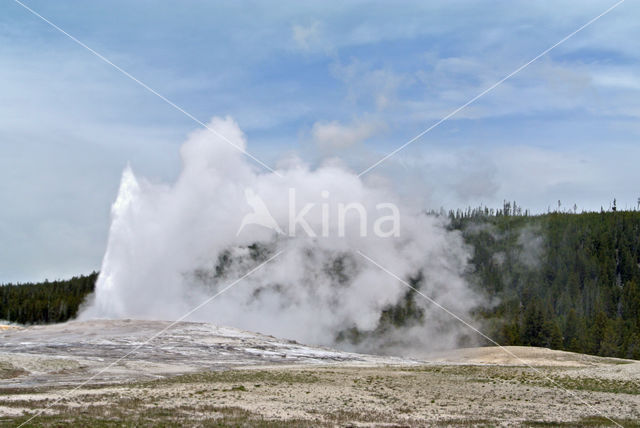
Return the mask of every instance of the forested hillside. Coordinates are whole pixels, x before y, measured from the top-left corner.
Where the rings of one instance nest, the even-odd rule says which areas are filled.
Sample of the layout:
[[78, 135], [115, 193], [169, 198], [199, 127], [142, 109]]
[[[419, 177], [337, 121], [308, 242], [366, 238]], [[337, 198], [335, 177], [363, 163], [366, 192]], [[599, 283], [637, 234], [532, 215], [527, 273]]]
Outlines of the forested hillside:
[[38, 283], [10, 284], [0, 286], [0, 320], [5, 320], [25, 324], [62, 322], [75, 317], [79, 307], [89, 293], [93, 292], [98, 273], [94, 272], [89, 275], [74, 277], [68, 280]]
[[542, 346], [605, 356], [640, 358], [640, 212], [634, 211], [572, 214], [568, 213], [551, 213], [539, 216], [512, 215], [513, 209], [508, 203], [503, 210], [493, 213], [482, 210], [451, 213], [452, 227], [462, 231], [466, 240], [474, 249], [470, 279], [488, 298], [497, 297], [497, 304], [478, 310], [478, 317], [486, 321], [485, 330], [502, 344]]
[[[640, 359], [640, 211], [611, 211], [595, 213], [551, 213], [529, 217], [514, 205], [507, 204], [500, 210], [479, 209], [437, 214], [450, 216], [450, 229], [461, 231], [473, 254], [468, 280], [485, 297], [487, 303], [475, 311], [476, 322], [489, 336], [506, 345], [533, 345], [600, 355]], [[0, 287], [0, 319], [23, 323], [61, 322], [74, 317], [85, 296], [93, 291], [97, 273], [68, 280], [33, 284], [7, 285]], [[384, 310], [377, 331], [382, 331], [391, 324], [398, 325], [410, 323], [421, 317], [420, 310], [412, 303], [416, 293], [408, 292], [403, 303]], [[364, 334], [377, 334], [350, 330], [340, 333], [338, 340], [357, 341]], [[417, 278], [411, 280], [418, 288], [421, 281]], [[226, 262], [223, 257], [218, 268], [223, 269]]]

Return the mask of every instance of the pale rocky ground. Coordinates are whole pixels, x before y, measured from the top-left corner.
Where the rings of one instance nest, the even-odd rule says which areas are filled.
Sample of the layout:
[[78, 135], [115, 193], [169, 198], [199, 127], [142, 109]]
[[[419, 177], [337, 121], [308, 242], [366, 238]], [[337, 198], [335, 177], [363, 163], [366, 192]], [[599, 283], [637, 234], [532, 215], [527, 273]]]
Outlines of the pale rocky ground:
[[309, 346], [234, 329], [198, 323], [179, 323], [147, 343], [148, 339], [172, 324], [168, 322], [124, 320], [77, 322], [48, 326], [0, 328], [0, 426], [17, 426], [37, 414], [26, 426], [57, 426], [68, 424], [79, 426], [394, 426], [616, 426], [639, 426], [640, 414], [640, 362], [523, 347], [462, 349], [426, 355], [420, 360], [356, 354]]

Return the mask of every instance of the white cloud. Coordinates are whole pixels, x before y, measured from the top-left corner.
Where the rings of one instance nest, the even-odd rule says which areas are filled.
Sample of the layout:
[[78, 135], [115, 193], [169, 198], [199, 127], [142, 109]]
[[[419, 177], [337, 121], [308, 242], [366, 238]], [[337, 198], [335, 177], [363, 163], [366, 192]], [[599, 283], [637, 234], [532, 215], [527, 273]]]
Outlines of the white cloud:
[[344, 124], [337, 121], [321, 122], [315, 122], [311, 130], [311, 136], [314, 143], [322, 150], [329, 150], [344, 149], [365, 141], [387, 126], [382, 122], [370, 120], [369, 121], [357, 120], [348, 124]]
[[296, 24], [292, 26], [292, 37], [298, 48], [305, 51], [309, 51], [318, 46], [320, 42], [320, 25], [317, 21], [307, 26], [301, 25]]
[[348, 98], [353, 102], [366, 101], [372, 103], [377, 110], [382, 110], [387, 108], [396, 101], [398, 90], [404, 85], [410, 84], [413, 80], [410, 76], [396, 72], [389, 68], [376, 68], [364, 62], [355, 59], [345, 65], [340, 63], [336, 63], [331, 66], [331, 72], [334, 77], [344, 82], [347, 87], [348, 93]]
[[634, 90], [640, 90], [640, 77], [638, 77], [637, 73], [634, 73], [629, 70], [625, 70], [613, 67], [609, 67], [609, 68], [593, 73], [593, 80], [594, 84], [599, 85], [603, 87], [607, 87], [619, 89]]
[[[481, 97], [453, 116], [450, 120], [499, 118], [511, 115], [524, 115], [557, 113], [588, 113], [597, 117], [621, 115], [635, 118], [640, 112], [635, 101], [640, 93], [640, 80], [626, 67], [613, 64], [562, 61], [547, 57], [543, 57]], [[497, 58], [482, 61], [473, 57], [435, 59], [432, 67], [416, 71], [410, 97], [406, 97], [397, 103], [406, 117], [413, 121], [438, 120], [493, 85], [520, 65], [514, 61]]]

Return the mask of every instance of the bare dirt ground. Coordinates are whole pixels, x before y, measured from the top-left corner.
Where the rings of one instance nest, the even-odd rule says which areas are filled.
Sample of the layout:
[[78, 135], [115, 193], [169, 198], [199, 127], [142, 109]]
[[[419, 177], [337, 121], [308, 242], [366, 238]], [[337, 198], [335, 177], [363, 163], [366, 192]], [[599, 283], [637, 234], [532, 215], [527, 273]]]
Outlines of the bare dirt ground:
[[[59, 426], [68, 424], [82, 426], [468, 426], [638, 426], [640, 417], [640, 362], [596, 357], [537, 348], [508, 347], [517, 359], [498, 348], [471, 348], [428, 355], [421, 361], [356, 354], [302, 345], [244, 331], [196, 323], [180, 323], [149, 343], [144, 341], [169, 325], [166, 321], [122, 321], [74, 322], [51, 326], [0, 329], [0, 426]], [[130, 356], [108, 367], [130, 351]]]

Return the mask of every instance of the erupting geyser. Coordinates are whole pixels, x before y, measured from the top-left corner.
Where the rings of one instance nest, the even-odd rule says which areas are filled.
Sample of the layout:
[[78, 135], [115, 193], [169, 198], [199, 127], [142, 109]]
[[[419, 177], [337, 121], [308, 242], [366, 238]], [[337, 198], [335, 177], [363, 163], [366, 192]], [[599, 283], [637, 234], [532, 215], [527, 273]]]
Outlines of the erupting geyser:
[[[274, 254], [282, 253], [189, 317], [189, 320], [206, 321], [318, 344], [368, 351], [390, 352], [454, 346], [464, 327], [420, 296], [410, 296], [408, 288], [361, 256], [358, 249], [393, 273], [415, 284], [420, 290], [454, 312], [465, 316], [478, 302], [463, 278], [469, 253], [458, 233], [447, 231], [445, 219], [425, 215], [404, 205], [386, 189], [368, 185], [355, 174], [333, 162], [312, 170], [302, 162], [291, 162], [278, 173], [258, 172], [241, 152], [206, 129], [193, 132], [181, 148], [182, 172], [174, 184], [158, 185], [139, 178], [128, 168], [124, 171], [118, 197], [113, 205], [110, 235], [94, 297], [80, 318], [119, 318], [176, 319]], [[246, 139], [233, 119], [213, 119], [209, 126], [243, 148]], [[258, 221], [242, 222], [260, 204], [249, 201], [256, 197], [268, 208], [258, 218], [270, 217], [276, 224]]]

